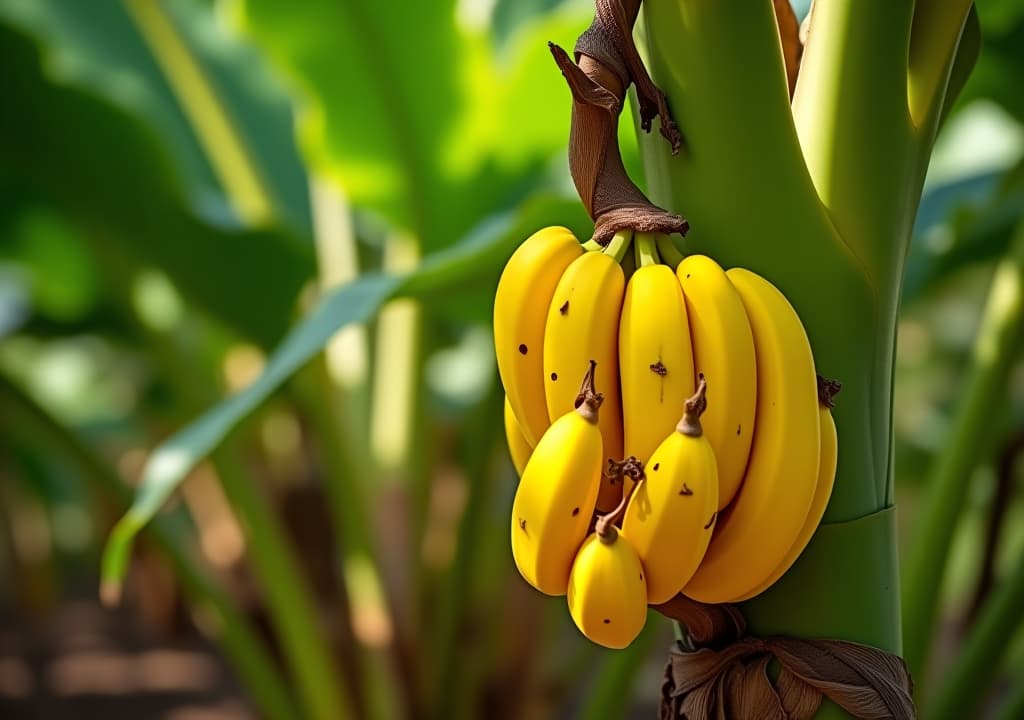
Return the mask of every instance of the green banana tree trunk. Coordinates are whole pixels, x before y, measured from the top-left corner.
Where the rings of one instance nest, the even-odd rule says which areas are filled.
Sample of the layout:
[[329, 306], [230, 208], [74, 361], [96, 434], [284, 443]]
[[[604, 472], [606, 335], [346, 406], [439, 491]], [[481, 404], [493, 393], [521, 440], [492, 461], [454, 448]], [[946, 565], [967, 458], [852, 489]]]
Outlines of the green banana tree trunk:
[[[647, 59], [654, 81], [663, 89], [685, 140], [682, 152], [673, 158], [661, 137], [639, 133], [650, 199], [691, 221], [685, 251], [711, 255], [725, 267], [746, 266], [778, 285], [800, 314], [811, 341], [817, 372], [843, 383], [834, 414], [840, 439], [836, 487], [821, 527], [797, 564], [770, 590], [741, 606], [753, 634], [842, 639], [865, 643], [896, 654], [902, 651], [892, 477], [892, 398], [896, 324], [902, 266], [968, 3], [955, 3], [961, 13], [953, 28], [927, 0], [916, 3], [884, 0], [834, 0], [817, 4], [792, 106], [771, 3], [734, 0], [646, 0], [639, 40], [646, 39]], [[818, 717], [843, 716], [836, 706], [825, 704]]]

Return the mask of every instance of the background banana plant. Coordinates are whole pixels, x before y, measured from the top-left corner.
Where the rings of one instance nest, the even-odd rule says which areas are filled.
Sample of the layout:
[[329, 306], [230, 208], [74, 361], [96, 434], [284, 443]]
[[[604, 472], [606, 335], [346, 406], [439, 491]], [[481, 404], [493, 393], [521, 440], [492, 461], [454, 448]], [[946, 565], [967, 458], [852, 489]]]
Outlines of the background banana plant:
[[[519, 242], [538, 227], [561, 223], [586, 238], [591, 226], [572, 189], [564, 161], [571, 101], [545, 42], [570, 46], [592, 17], [588, 2], [308, 3], [6, 0], [0, 2], [0, 56], [10, 103], [0, 117], [0, 497], [3, 627], [54, 616], [72, 598], [95, 598], [102, 553], [102, 591], [145, 619], [151, 636], [203, 633], [226, 657], [254, 715], [273, 717], [651, 717], [672, 629], [659, 615], [627, 652], [600, 652], [577, 636], [562, 604], [536, 596], [514, 575], [505, 525], [515, 479], [505, 451], [489, 330], [491, 297], [502, 265]], [[841, 440], [839, 482], [823, 528], [806, 555], [776, 588], [744, 608], [757, 631], [848, 637], [907, 654], [922, 717], [1020, 716], [1024, 667], [1024, 501], [1019, 491], [1024, 403], [1020, 358], [1024, 277], [1024, 93], [1024, 3], [1014, 0], [944, 3], [819, 0], [791, 113], [771, 3], [648, 0], [636, 36], [689, 142], [678, 160], [623, 119], [619, 132], [628, 170], [655, 201], [691, 219], [688, 247], [761, 272], [784, 290], [804, 317], [822, 370], [845, 381], [836, 414]], [[14, 716], [53, 690], [37, 679], [20, 695], [0, 681], [0, 714]], [[0, 647], [7, 670], [31, 655]], [[188, 613], [156, 612], [179, 595]]]

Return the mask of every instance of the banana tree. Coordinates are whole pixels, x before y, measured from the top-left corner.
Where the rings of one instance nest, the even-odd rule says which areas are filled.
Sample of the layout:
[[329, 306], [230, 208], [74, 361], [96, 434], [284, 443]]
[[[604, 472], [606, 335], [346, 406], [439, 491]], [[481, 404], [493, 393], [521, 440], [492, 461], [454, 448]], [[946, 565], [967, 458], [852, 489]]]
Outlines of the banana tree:
[[[664, 91], [686, 144], [678, 156], [671, 155], [656, 136], [640, 136], [651, 200], [687, 217], [691, 226], [685, 249], [712, 255], [724, 265], [746, 266], [766, 276], [786, 294], [804, 320], [819, 372], [841, 380], [845, 388], [834, 412], [840, 441], [837, 482], [822, 525], [798, 563], [771, 590], [741, 606], [753, 634], [852, 640], [899, 655], [902, 650], [899, 591], [893, 506], [892, 400], [896, 321], [904, 262], [936, 131], [967, 76], [978, 51], [978, 24], [970, 2], [839, 0], [815, 3], [802, 31], [803, 47], [786, 55], [779, 46], [794, 49], [796, 25], [783, 3], [770, 3], [648, 1], [641, 19], [652, 77]], [[919, 667], [922, 638], [910, 637], [911, 669]], [[839, 712], [826, 706], [820, 717]]]

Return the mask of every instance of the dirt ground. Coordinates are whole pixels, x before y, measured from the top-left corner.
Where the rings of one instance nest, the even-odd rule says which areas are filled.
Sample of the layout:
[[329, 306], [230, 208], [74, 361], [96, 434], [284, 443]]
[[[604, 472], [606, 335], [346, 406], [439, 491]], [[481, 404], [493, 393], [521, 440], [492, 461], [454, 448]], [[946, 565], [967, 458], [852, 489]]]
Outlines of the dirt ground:
[[176, 638], [148, 638], [126, 611], [108, 611], [88, 599], [59, 604], [54, 612], [31, 622], [0, 610], [0, 720], [156, 720], [254, 720], [255, 716], [223, 661], [192, 632]]

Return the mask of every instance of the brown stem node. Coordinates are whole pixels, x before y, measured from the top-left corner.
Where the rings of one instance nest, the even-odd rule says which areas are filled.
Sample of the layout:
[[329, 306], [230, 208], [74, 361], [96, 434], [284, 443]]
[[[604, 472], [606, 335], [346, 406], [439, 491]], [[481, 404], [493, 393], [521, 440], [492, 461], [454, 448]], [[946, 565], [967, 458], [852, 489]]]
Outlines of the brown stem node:
[[598, 420], [598, 412], [603, 400], [603, 394], [597, 391], [595, 385], [596, 361], [590, 360], [589, 366], [581, 384], [580, 390], [575, 399], [574, 406], [577, 412], [589, 422], [596, 424]]
[[842, 388], [842, 383], [838, 380], [826, 378], [819, 374], [816, 374], [819, 404], [831, 410], [835, 407], [834, 397], [839, 393]]
[[629, 477], [636, 482], [645, 477], [645, 473], [642, 462], [636, 457], [631, 455], [622, 461], [617, 461], [611, 458], [608, 459], [608, 466], [605, 472], [605, 476], [613, 480], [625, 477]]
[[700, 437], [703, 433], [700, 417], [706, 409], [707, 405], [706, 395], [707, 383], [702, 372], [699, 376], [699, 382], [695, 394], [685, 401], [684, 413], [676, 427], [676, 431], [691, 437]]

